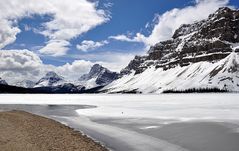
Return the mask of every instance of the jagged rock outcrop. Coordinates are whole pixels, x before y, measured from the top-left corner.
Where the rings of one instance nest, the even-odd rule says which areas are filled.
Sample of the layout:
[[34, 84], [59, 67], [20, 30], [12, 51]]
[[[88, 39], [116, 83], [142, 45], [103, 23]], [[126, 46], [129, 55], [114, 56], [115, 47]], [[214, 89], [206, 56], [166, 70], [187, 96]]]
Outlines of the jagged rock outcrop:
[[146, 61], [147, 57], [145, 56], [135, 56], [135, 58], [131, 61], [130, 62], [127, 67], [121, 70], [120, 74], [122, 75], [126, 75], [131, 73], [133, 69], [135, 72], [137, 73], [135, 74], [143, 72], [144, 69], [143, 68], [139, 68], [141, 65], [142, 64]]
[[137, 56], [130, 62], [126, 68], [121, 71], [121, 78], [112, 83], [104, 89], [110, 92], [119, 92], [136, 91], [148, 93], [152, 92], [161, 92], [165, 90], [177, 89], [181, 90], [197, 88], [214, 88], [225, 89], [229, 91], [239, 91], [239, 56], [239, 11], [224, 7], [219, 9], [214, 13], [210, 15], [207, 19], [191, 24], [185, 24], [176, 30], [171, 39], [157, 43], [154, 47], [153, 45], [145, 56]]
[[119, 74], [115, 72], [113, 72], [102, 66], [98, 64], [94, 64], [96, 65], [93, 65], [89, 73], [87, 74], [82, 75], [79, 80], [80, 81], [84, 83], [83, 85], [89, 85], [86, 87], [90, 88], [98, 86], [102, 86], [106, 85], [110, 83], [116, 79], [117, 79]]

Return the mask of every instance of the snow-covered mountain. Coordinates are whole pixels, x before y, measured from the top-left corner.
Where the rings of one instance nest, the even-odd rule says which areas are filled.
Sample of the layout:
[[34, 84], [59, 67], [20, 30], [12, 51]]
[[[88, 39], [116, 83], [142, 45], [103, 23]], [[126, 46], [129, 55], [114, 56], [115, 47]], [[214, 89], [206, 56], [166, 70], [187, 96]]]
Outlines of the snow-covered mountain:
[[15, 86], [26, 88], [33, 88], [36, 84], [37, 83], [30, 80], [24, 80], [22, 81], [21, 81], [15, 84]]
[[8, 85], [8, 83], [4, 80], [1, 78], [0, 79], [0, 84], [3, 85]]
[[64, 77], [60, 76], [54, 72], [53, 71], [46, 73], [46, 75], [39, 80], [34, 87], [39, 89], [34, 89], [41, 92], [54, 93], [80, 93], [80, 92], [85, 90], [85, 87], [81, 85], [73, 83], [69, 83], [71, 82], [65, 80]]
[[151, 48], [145, 56], [137, 56], [130, 62], [126, 68], [122, 70], [120, 75], [121, 77], [104, 88], [104, 91], [111, 92], [131, 92], [154, 93], [160, 93], [166, 90], [184, 90], [197, 88], [198, 89], [216, 88], [231, 91], [239, 91], [239, 11], [224, 7], [219, 9], [213, 14], [210, 15], [207, 19], [191, 24], [186, 24], [177, 29], [170, 40], [160, 42]]
[[[82, 76], [81, 77], [79, 81], [68, 81], [64, 79], [65, 78], [61, 76], [54, 72], [53, 71], [49, 72], [37, 82], [34, 82], [29, 80], [25, 80], [14, 84], [14, 86], [26, 88], [34, 92], [51, 93], [86, 93], [93, 92], [99, 89], [99, 86], [104, 86], [108, 84], [114, 80], [118, 78], [118, 73], [114, 72], [112, 72], [98, 64], [95, 64], [91, 69], [89, 73]], [[0, 82], [4, 82], [2, 79]]]
[[65, 83], [65, 81], [63, 77], [58, 75], [59, 74], [54, 73], [56, 72], [51, 71], [51, 72], [46, 73], [46, 75], [39, 80], [34, 87], [50, 87], [60, 85], [64, 83]]
[[115, 72], [113, 72], [102, 66], [98, 64], [94, 64], [96, 65], [93, 65], [89, 73], [87, 74], [82, 75], [79, 79], [79, 80], [81, 84], [86, 86], [86, 88], [91, 88], [99, 86], [104, 86], [110, 83], [116, 79], [117, 79], [119, 74]]

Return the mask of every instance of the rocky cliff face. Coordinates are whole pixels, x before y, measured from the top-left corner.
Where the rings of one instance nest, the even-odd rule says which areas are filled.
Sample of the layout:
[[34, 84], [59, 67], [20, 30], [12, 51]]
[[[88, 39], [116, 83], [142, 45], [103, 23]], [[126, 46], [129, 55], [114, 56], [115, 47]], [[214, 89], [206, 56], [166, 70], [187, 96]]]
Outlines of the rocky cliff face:
[[[188, 79], [186, 81], [195, 80], [193, 77], [189, 78], [181, 76], [190, 69], [192, 73], [188, 73], [188, 76], [193, 75], [207, 76], [200, 73], [210, 74], [210, 78], [206, 82], [201, 78], [196, 80], [197, 85], [192, 85], [192, 87], [185, 86], [185, 88], [180, 86], [180, 89], [183, 89], [197, 87], [197, 88], [204, 87], [217, 87], [218, 80], [221, 81], [224, 79], [235, 79], [230, 82], [224, 80], [223, 85], [229, 85], [231, 91], [239, 91], [239, 83], [236, 83], [238, 76], [238, 57], [237, 57], [239, 50], [239, 11], [224, 7], [219, 9], [213, 14], [210, 15], [207, 19], [191, 24], [185, 24], [175, 31], [175, 32], [170, 40], [160, 42], [150, 48], [147, 55], [143, 56], [136, 56], [121, 73], [122, 78], [111, 84], [112, 85], [107, 87], [112, 90], [117, 90], [118, 87], [121, 92], [123, 84], [127, 84], [130, 91], [135, 90], [139, 90], [141, 86], [138, 78], [138, 83], [132, 79], [140, 77], [151, 69], [152, 74], [156, 77], [150, 77], [149, 81], [156, 81], [148, 86], [142, 86], [145, 87], [152, 88], [153, 91], [161, 91], [164, 89], [179, 89], [179, 86], [171, 85], [175, 81]], [[158, 78], [160, 73], [167, 77], [176, 73], [172, 71], [177, 71], [182, 73], [165, 83], [163, 82], [164, 77]], [[210, 72], [202, 71], [201, 69], [203, 65], [207, 71], [206, 66], [210, 66], [211, 70]], [[192, 66], [197, 66], [198, 70], [191, 69]], [[123, 83], [122, 79], [126, 80], [128, 83]], [[129, 85], [129, 81], [134, 81], [131, 85]], [[221, 79], [217, 79], [216, 77], [221, 77]], [[203, 80], [204, 84], [200, 84]], [[121, 87], [118, 83], [122, 83]], [[213, 85], [211, 81], [215, 82]], [[227, 72], [227, 75], [223, 74]], [[149, 85], [146, 82], [145, 85]], [[124, 78], [128, 77], [127, 80]], [[159, 74], [154, 74], [156, 72]]]

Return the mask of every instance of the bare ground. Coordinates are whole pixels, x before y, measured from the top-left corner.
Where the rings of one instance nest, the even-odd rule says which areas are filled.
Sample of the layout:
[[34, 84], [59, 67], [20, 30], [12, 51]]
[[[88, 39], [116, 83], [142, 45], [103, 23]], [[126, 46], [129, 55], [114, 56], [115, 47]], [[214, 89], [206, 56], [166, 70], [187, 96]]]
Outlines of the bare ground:
[[0, 150], [9, 151], [69, 151], [106, 151], [107, 149], [102, 146], [86, 136], [81, 134], [81, 133], [74, 130], [53, 120], [42, 117], [35, 115], [22, 111], [10, 111], [6, 112], [0, 112]]

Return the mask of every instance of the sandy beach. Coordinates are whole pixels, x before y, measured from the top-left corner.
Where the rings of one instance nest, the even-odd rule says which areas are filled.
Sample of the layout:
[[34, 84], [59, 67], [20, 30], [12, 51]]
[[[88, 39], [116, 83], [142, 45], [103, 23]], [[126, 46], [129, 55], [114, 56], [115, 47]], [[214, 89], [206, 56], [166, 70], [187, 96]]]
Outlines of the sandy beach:
[[37, 151], [56, 150], [63, 151], [61, 150], [78, 151], [106, 151], [106, 149], [86, 136], [72, 129], [53, 120], [42, 117], [22, 111], [9, 111], [5, 112], [0, 112], [0, 146], [1, 150], [7, 151], [11, 151], [15, 150], [20, 151], [33, 151], [31, 150]]

